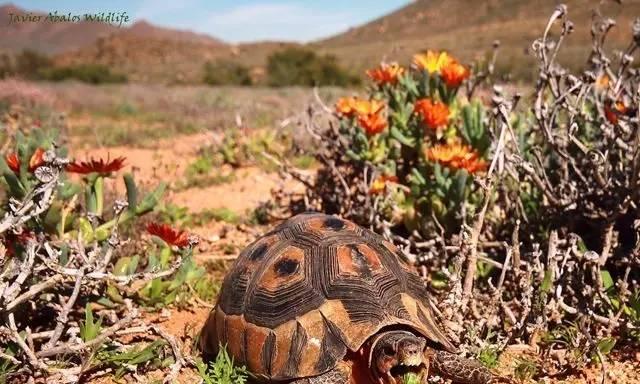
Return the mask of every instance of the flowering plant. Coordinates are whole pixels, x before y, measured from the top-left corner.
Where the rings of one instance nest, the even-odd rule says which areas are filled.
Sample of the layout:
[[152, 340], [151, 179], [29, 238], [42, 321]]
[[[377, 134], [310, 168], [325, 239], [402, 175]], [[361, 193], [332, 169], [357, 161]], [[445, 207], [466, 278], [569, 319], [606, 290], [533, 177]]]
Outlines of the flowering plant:
[[477, 100], [457, 97], [458, 91], [471, 74], [469, 69], [446, 52], [427, 51], [414, 56], [411, 68], [405, 68], [397, 63], [385, 63], [366, 72], [372, 83], [365, 97], [345, 97], [338, 100], [335, 106], [335, 112], [339, 119], [339, 132], [349, 144], [345, 154], [351, 161], [365, 163], [373, 167], [374, 173], [370, 179], [368, 193], [380, 196], [379, 210], [386, 213], [386, 218], [397, 224], [401, 222], [410, 230], [420, 228], [434, 217], [451, 232], [460, 218], [454, 215], [474, 191], [472, 177], [486, 170], [490, 139], [485, 126], [483, 105]]

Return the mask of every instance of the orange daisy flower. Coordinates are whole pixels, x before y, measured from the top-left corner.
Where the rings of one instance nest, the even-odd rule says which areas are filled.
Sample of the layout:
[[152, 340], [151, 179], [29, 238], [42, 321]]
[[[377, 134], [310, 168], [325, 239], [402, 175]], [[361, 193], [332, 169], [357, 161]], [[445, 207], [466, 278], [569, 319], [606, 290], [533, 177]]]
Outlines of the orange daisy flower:
[[435, 129], [446, 126], [448, 123], [450, 111], [447, 105], [441, 102], [428, 99], [420, 99], [415, 102], [414, 108], [414, 112], [421, 116], [424, 124], [428, 127], [435, 130]]
[[349, 116], [353, 114], [354, 113], [353, 106], [355, 101], [355, 97], [343, 97], [338, 100], [335, 105], [336, 111], [339, 115], [345, 116]]
[[395, 62], [390, 64], [384, 63], [381, 64], [380, 67], [372, 69], [366, 71], [367, 76], [379, 85], [390, 84], [395, 84], [400, 76], [404, 73], [404, 69], [397, 63]]
[[382, 132], [387, 126], [387, 121], [386, 117], [379, 113], [371, 113], [373, 114], [359, 115], [358, 118], [358, 123], [364, 130], [366, 134], [370, 136]]
[[628, 109], [625, 104], [621, 101], [616, 101], [614, 104], [610, 101], [605, 102], [604, 110], [605, 116], [608, 121], [613, 124], [617, 124], [619, 120], [619, 116], [627, 113]]
[[457, 169], [464, 169], [471, 174], [486, 170], [487, 164], [484, 160], [479, 158], [479, 153], [469, 146], [458, 143], [454, 144], [449, 144], [439, 145], [426, 149], [425, 152], [427, 159], [437, 162], [445, 166]]
[[[44, 164], [44, 156], [45, 150], [41, 148], [37, 148], [32, 155], [29, 161], [28, 171], [33, 172], [40, 166]], [[20, 173], [20, 161], [16, 153], [10, 153], [4, 158], [9, 168], [15, 173]]]
[[336, 104], [336, 110], [340, 115], [345, 116], [364, 115], [377, 113], [384, 108], [385, 104], [379, 100], [366, 100], [355, 97], [348, 97], [346, 98], [340, 98]]
[[394, 183], [398, 182], [398, 177], [394, 175], [384, 175], [384, 174], [379, 176], [373, 181], [369, 190], [369, 194], [380, 194], [385, 190], [387, 183]]
[[108, 160], [100, 159], [96, 160], [92, 158], [88, 161], [78, 162], [75, 161], [68, 164], [66, 168], [67, 172], [83, 174], [96, 173], [106, 175], [118, 171], [124, 167], [125, 157], [119, 157], [112, 160], [106, 159]]
[[188, 246], [190, 242], [189, 235], [186, 231], [177, 230], [166, 224], [152, 223], [147, 225], [147, 232], [151, 234], [160, 238], [168, 244], [174, 246], [178, 247], [183, 248]]
[[432, 74], [440, 72], [442, 68], [446, 66], [455, 60], [445, 51], [441, 52], [433, 51], [429, 50], [424, 53], [420, 53], [413, 56], [413, 63], [416, 68], [420, 70], [425, 70]]
[[451, 88], [455, 88], [459, 87], [462, 82], [469, 77], [470, 73], [467, 67], [461, 64], [456, 61], [452, 61], [441, 68], [441, 76], [446, 85]]

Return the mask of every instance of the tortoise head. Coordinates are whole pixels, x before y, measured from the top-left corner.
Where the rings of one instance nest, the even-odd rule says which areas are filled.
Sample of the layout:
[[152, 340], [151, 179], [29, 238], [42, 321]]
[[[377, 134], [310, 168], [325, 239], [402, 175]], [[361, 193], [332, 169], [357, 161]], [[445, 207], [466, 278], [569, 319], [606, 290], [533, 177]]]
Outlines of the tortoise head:
[[378, 334], [371, 340], [369, 366], [372, 375], [378, 382], [393, 383], [395, 378], [399, 378], [404, 374], [410, 372], [421, 373], [426, 366], [424, 363], [424, 354], [427, 342], [425, 338], [403, 330], [389, 330]]

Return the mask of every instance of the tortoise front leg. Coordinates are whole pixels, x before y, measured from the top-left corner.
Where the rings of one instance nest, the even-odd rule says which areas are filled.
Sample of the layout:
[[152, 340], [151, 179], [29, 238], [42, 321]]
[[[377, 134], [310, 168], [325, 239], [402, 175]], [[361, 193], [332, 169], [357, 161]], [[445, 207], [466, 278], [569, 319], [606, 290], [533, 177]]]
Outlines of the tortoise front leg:
[[445, 378], [449, 379], [455, 383], [466, 384], [487, 384], [494, 380], [495, 376], [485, 367], [481, 363], [476, 360], [463, 358], [455, 354], [442, 351], [434, 351], [431, 356], [431, 365], [436, 372]]
[[294, 380], [289, 384], [349, 384], [351, 376], [351, 366], [343, 362], [339, 362], [337, 366], [333, 369], [325, 373], [318, 376], [310, 377]]

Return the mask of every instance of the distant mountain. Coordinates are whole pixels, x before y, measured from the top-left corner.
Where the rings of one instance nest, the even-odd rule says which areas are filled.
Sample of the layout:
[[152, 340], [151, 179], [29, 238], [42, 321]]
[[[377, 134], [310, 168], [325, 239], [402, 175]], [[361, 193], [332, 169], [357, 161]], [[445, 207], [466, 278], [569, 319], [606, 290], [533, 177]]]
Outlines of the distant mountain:
[[[102, 23], [84, 22], [73, 23], [61, 22], [44, 22], [47, 13], [26, 11], [10, 4], [0, 6], [0, 51], [14, 52], [28, 49], [47, 54], [53, 54], [83, 47], [95, 42], [97, 38], [111, 34], [119, 30], [117, 27]], [[41, 20], [37, 22], [16, 22], [10, 23], [10, 15], [21, 15], [41, 16]]]
[[177, 41], [195, 43], [200, 43], [214, 45], [223, 45], [223, 42], [210, 36], [189, 31], [164, 28], [158, 27], [144, 20], [140, 21], [137, 21], [128, 28], [123, 29], [119, 34], [129, 36], [133, 36], [143, 38], [163, 39]]

